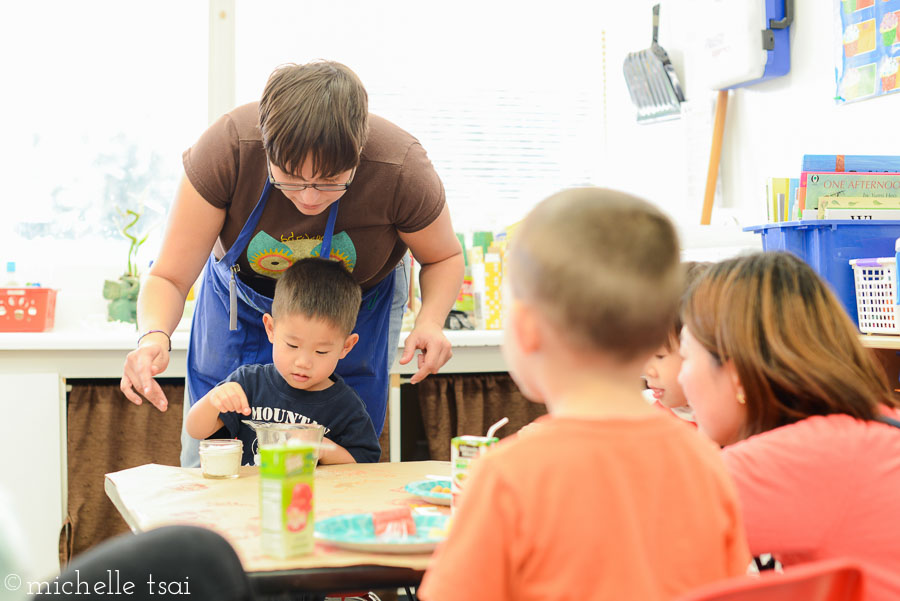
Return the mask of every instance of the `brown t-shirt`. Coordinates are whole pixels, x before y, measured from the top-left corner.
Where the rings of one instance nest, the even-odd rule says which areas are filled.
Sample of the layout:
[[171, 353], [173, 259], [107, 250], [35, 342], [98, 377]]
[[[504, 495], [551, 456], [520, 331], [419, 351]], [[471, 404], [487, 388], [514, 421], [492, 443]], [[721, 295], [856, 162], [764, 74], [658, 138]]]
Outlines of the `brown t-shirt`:
[[[353, 183], [341, 198], [332, 243], [332, 258], [339, 256], [363, 288], [370, 289], [390, 273], [408, 249], [397, 233], [419, 231], [433, 222], [444, 208], [445, 198], [443, 186], [423, 148], [414, 137], [383, 118], [370, 114], [368, 136]], [[256, 204], [267, 180], [266, 158], [258, 125], [258, 102], [238, 107], [215, 122], [183, 156], [184, 171], [194, 188], [213, 206], [226, 209], [226, 217], [214, 251], [219, 258], [231, 247]], [[292, 262], [308, 256], [321, 243], [329, 211], [312, 217], [301, 214], [281, 191], [273, 188], [248, 246], [241, 253], [239, 274], [243, 281], [261, 293], [272, 296], [276, 279]]]

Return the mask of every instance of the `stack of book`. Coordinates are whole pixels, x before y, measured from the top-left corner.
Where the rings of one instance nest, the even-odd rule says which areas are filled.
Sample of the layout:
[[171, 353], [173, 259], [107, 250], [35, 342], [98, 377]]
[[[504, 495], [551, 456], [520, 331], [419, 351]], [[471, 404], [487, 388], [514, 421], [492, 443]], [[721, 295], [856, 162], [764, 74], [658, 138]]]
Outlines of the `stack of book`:
[[834, 155], [804, 155], [800, 178], [769, 178], [767, 188], [767, 213], [770, 222], [794, 221], [800, 219], [862, 220], [900, 220], [900, 156]]

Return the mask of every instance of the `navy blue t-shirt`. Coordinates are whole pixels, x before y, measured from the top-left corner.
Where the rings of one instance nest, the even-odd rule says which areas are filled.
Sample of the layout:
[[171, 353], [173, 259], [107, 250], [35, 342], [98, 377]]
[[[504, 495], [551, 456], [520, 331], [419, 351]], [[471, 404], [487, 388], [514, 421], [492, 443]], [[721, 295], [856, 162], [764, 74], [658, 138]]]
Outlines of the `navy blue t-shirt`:
[[241, 439], [243, 444], [242, 465], [254, 465], [254, 456], [258, 451], [255, 431], [240, 420], [250, 420], [274, 423], [311, 423], [325, 426], [325, 436], [348, 451], [358, 463], [378, 462], [381, 454], [378, 438], [370, 418], [363, 402], [354, 390], [337, 374], [330, 375], [333, 385], [321, 391], [309, 391], [292, 388], [283, 378], [273, 364], [240, 366], [222, 382], [238, 382], [245, 392], [252, 413], [247, 416], [235, 412], [219, 413], [220, 418], [231, 436]]

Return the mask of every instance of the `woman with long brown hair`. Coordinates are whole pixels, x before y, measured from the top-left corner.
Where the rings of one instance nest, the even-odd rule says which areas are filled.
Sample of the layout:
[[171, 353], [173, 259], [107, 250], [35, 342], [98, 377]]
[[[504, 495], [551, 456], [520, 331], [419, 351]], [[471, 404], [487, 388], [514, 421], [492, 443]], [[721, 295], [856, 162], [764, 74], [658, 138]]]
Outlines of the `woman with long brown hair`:
[[834, 295], [807, 264], [788, 253], [760, 253], [715, 264], [695, 285], [683, 309], [680, 382], [702, 431], [725, 448], [722, 455], [738, 487], [751, 553], [771, 553], [785, 565], [830, 557], [848, 556], [860, 559], [868, 571], [870, 599], [900, 599], [900, 528], [894, 526], [900, 505], [900, 423], [890, 423], [899, 417], [889, 382], [873, 355], [861, 345], [856, 328]]

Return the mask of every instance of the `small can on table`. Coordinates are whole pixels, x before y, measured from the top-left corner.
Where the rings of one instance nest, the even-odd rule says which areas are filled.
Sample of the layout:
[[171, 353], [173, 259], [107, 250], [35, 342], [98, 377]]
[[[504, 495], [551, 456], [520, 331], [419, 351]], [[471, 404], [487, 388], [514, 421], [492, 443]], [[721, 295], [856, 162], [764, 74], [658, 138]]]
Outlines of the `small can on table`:
[[491, 446], [500, 440], [496, 437], [477, 436], [467, 435], [452, 438], [451, 445], [451, 512], [455, 511], [461, 493], [473, 461], [485, 453]]

